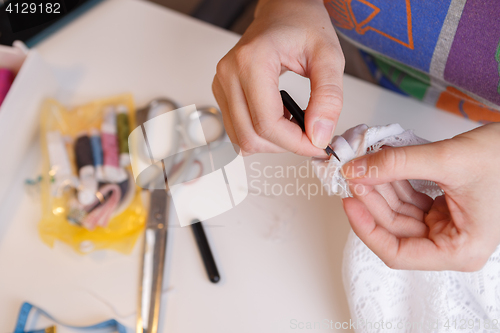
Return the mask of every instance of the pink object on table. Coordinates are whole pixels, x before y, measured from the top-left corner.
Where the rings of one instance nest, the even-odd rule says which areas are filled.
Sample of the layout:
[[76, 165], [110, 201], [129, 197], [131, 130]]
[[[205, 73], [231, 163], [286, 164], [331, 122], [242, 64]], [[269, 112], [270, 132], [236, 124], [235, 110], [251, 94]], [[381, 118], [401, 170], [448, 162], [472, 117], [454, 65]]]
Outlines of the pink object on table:
[[115, 134], [105, 133], [101, 133], [101, 138], [103, 151], [104, 165], [107, 166], [119, 167], [119, 158], [118, 139]]
[[0, 106], [1, 106], [11, 86], [14, 79], [14, 75], [13, 74], [10, 70], [2, 68], [0, 68]]

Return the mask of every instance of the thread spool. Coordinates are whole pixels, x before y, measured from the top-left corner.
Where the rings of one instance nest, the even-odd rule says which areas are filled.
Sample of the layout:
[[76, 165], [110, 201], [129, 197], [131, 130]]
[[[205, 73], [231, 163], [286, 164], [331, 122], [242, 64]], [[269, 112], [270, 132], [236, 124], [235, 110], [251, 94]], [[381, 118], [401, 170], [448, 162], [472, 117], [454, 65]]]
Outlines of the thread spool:
[[125, 180], [127, 177], [125, 170], [119, 166], [119, 153], [117, 131], [117, 123], [115, 111], [113, 107], [107, 107], [104, 114], [104, 118], [101, 127], [101, 137], [103, 153], [103, 163], [104, 177], [108, 182], [115, 183], [119, 183]]
[[130, 134], [130, 127], [128, 115], [128, 108], [124, 105], [119, 105], [117, 109], [118, 112], [117, 117], [117, 127], [118, 139], [120, 158], [120, 166], [125, 167], [130, 165], [129, 149], [128, 142], [128, 138]]
[[97, 201], [96, 205], [91, 207], [85, 207], [88, 214], [81, 223], [83, 227], [89, 230], [92, 230], [99, 226], [100, 227], [106, 227], [109, 221], [119, 202], [121, 195], [121, 191], [119, 186], [115, 184], [108, 184], [99, 189], [99, 193], [102, 198], [101, 201]]
[[103, 152], [101, 138], [100, 134], [98, 130], [93, 127], [90, 131], [90, 139], [95, 170], [95, 175], [98, 182], [104, 182], [103, 159]]
[[119, 186], [115, 184], [107, 184], [100, 188], [94, 197], [94, 201], [85, 207], [75, 200], [75, 201], [70, 202], [70, 209], [67, 218], [70, 223], [83, 227], [89, 230], [94, 230], [97, 226], [106, 227], [120, 201], [121, 195], [121, 191]]
[[52, 177], [52, 191], [54, 197], [60, 197], [64, 189], [68, 186], [73, 187], [77, 187], [77, 180], [73, 172], [63, 138], [59, 131], [53, 131], [51, 132], [47, 132], [46, 136], [50, 167], [49, 175]]
[[93, 158], [91, 141], [89, 136], [84, 134], [77, 138], [74, 146], [76, 162], [80, 180], [80, 185], [78, 188], [78, 201], [83, 205], [90, 205], [95, 199], [95, 194], [98, 188], [98, 183], [95, 176], [94, 160]]

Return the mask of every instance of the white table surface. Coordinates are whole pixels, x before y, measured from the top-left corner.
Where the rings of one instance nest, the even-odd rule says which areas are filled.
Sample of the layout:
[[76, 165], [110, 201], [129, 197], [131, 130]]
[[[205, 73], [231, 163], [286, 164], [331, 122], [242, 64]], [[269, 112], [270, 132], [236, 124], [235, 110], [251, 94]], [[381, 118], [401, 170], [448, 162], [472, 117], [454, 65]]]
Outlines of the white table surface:
[[[318, 195], [309, 199], [305, 196], [257, 196], [252, 194], [235, 209], [208, 221], [207, 233], [222, 275], [221, 283], [214, 285], [207, 280], [190, 228], [170, 228], [166, 282], [171, 291], [165, 295], [162, 313], [162, 332], [182, 333], [199, 332], [294, 332], [290, 322], [348, 321], [350, 317], [342, 283], [341, 267], [343, 246], [350, 228], [338, 198]], [[182, 104], [215, 104], [210, 88], [216, 63], [239, 39], [236, 35], [146, 2], [131, 0], [107, 0], [39, 45], [40, 54], [51, 64], [61, 68], [66, 80], [62, 97], [71, 104], [127, 91], [133, 93], [139, 106], [158, 96], [170, 96]], [[16, 176], [11, 194], [0, 206], [0, 333], [12, 332], [19, 307], [23, 301], [29, 301], [42, 307], [61, 320], [72, 325], [89, 325], [112, 317], [129, 326], [134, 326], [138, 281], [139, 245], [129, 257], [109, 251], [80, 256], [61, 243], [50, 249], [39, 240], [36, 226], [40, 217], [40, 208], [37, 200], [26, 193], [21, 185], [25, 178], [35, 176], [40, 169], [38, 142], [34, 142]], [[478, 125], [347, 76], [345, 80], [345, 105], [336, 133], [362, 122], [371, 125], [399, 122], [403, 127], [415, 129], [417, 134], [431, 140], [447, 138]], [[285, 74], [280, 83], [305, 108], [309, 94], [309, 81], [292, 74]], [[306, 159], [291, 154], [251, 156], [246, 163], [259, 162], [261, 171], [265, 166], [298, 166]], [[295, 184], [295, 178], [269, 179], [269, 183]], [[299, 184], [319, 184], [316, 178], [299, 179]], [[257, 173], [248, 167], [247, 173], [253, 180]]]

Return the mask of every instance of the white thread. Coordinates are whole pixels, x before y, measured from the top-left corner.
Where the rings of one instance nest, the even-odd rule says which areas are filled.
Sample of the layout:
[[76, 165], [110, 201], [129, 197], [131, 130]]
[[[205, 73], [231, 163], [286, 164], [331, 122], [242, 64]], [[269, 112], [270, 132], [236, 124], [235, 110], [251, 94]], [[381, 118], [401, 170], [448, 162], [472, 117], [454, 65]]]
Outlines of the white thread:
[[[107, 300], [90, 290], [82, 288], [82, 290], [86, 292], [97, 300], [104, 304], [107, 307], [113, 312], [114, 316], [115, 317], [124, 319], [132, 316], [136, 314], [137, 312], [136, 310], [126, 313], [120, 313], [115, 306], [111, 302]], [[169, 294], [175, 292], [175, 288], [173, 287], [169, 287], [162, 290], [162, 295]]]

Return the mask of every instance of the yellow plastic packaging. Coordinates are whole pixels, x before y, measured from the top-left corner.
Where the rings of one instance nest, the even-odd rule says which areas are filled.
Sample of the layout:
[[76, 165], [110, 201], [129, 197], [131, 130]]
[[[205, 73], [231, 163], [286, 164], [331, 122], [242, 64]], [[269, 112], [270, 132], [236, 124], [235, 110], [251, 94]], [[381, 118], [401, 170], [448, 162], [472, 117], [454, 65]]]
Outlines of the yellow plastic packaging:
[[[126, 254], [130, 253], [144, 228], [147, 212], [142, 202], [140, 193], [141, 189], [129, 177], [129, 187], [132, 187], [128, 204], [122, 211], [112, 217], [106, 227], [98, 227], [92, 230], [70, 223], [67, 218], [69, 199], [73, 195], [71, 191], [66, 191], [61, 197], [54, 196], [51, 190], [52, 174], [47, 143], [47, 132], [52, 131], [59, 131], [65, 138], [74, 139], [80, 134], [92, 128], [99, 128], [103, 120], [103, 111], [106, 106], [113, 105], [125, 105], [129, 111], [129, 121], [131, 130], [136, 127], [133, 97], [129, 94], [125, 94], [114, 97], [95, 101], [69, 110], [55, 100], [46, 100], [42, 106], [41, 123], [41, 142], [43, 157], [43, 171], [41, 184], [42, 218], [38, 226], [40, 237], [48, 246], [53, 247], [56, 239], [70, 245], [77, 253], [84, 254], [97, 250], [110, 249]], [[70, 144], [66, 150], [72, 166], [75, 166], [75, 158]], [[131, 172], [130, 167], [127, 167], [129, 175]]]

